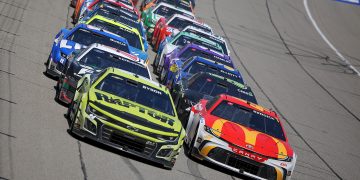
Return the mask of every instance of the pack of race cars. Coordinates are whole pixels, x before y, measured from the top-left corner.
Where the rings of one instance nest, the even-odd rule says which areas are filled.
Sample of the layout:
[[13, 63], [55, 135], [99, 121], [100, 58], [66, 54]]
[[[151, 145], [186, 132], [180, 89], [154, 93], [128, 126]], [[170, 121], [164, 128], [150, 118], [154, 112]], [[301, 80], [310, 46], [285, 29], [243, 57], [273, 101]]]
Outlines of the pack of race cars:
[[[73, 19], [75, 26], [70, 29], [61, 29], [55, 38], [46, 66], [46, 74], [58, 78], [56, 99], [69, 106], [67, 116], [71, 123], [69, 131], [80, 137], [91, 139], [123, 151], [160, 163], [167, 169], [171, 169], [174, 165], [184, 142], [190, 156], [213, 163], [246, 176], [258, 179], [290, 179], [294, 169], [297, 157], [289, 143], [278, 115], [273, 111], [259, 105], [250, 87], [246, 86], [240, 71], [236, 69], [230, 56], [230, 51], [224, 38], [216, 35], [210, 26], [196, 19], [192, 2], [187, 0], [143, 0], [139, 12], [132, 0], [72, 0], [71, 5], [75, 8]], [[148, 64], [153, 64], [154, 71], [159, 77], [159, 83], [152, 80]], [[150, 43], [157, 55], [154, 60], [149, 59], [147, 51]]]

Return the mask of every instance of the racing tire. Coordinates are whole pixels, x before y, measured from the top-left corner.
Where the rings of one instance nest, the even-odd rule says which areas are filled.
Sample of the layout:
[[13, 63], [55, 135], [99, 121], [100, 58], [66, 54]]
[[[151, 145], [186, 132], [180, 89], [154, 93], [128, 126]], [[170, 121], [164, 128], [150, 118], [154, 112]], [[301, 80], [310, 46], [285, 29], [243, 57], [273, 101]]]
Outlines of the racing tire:
[[154, 70], [153, 70], [155, 74], [157, 73], [156, 69], [157, 69], [160, 57], [160, 56], [161, 55], [157, 54], [154, 60], [153, 65], [154, 69], [153, 67]]
[[74, 106], [75, 104], [73, 101], [72, 104], [69, 108], [69, 120], [71, 121], [70, 123], [69, 132], [72, 133], [73, 133], [73, 131], [76, 119], [78, 114], [79, 109], [79, 105], [77, 108], [74, 114], [74, 117], [73, 120], [70, 116], [71, 110]]
[[48, 71], [50, 68], [51, 61], [50, 63], [51, 59], [50, 61], [50, 54], [45, 64], [46, 65], [45, 74], [49, 75]]
[[196, 128], [196, 133], [195, 133], [193, 138], [190, 143], [189, 147], [188, 145], [188, 150], [187, 155], [189, 156], [193, 156], [194, 146], [198, 132], [199, 124], [198, 124]]
[[160, 76], [160, 83], [164, 84], [165, 86], [166, 81], [165, 83], [166, 80], [165, 79], [167, 74], [166, 70], [162, 67], [160, 73], [161, 71]]
[[55, 101], [58, 101], [59, 103], [60, 99], [59, 96], [60, 98], [60, 93], [61, 89], [60, 82], [61, 81], [60, 78], [57, 82], [56, 88]]

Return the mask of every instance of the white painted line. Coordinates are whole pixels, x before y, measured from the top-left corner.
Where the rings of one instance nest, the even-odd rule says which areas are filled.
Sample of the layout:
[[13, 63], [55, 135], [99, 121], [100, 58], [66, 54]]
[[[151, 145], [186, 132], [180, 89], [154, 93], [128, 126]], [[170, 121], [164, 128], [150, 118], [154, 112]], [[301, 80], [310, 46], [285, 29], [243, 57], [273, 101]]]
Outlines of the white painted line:
[[306, 10], [307, 14], [311, 21], [313, 25], [322, 38], [328, 45], [337, 55], [343, 62], [345, 62], [347, 66], [351, 69], [359, 76], [360, 76], [360, 72], [352, 65], [351, 64], [335, 47], [327, 38], [322, 31], [321, 31], [316, 22], [312, 16], [312, 15], [309, 8], [308, 4], [308, 0], [303, 0], [304, 6]]
[[346, 2], [355, 3], [359, 3], [360, 1], [360, 0], [342, 0], [340, 1]]

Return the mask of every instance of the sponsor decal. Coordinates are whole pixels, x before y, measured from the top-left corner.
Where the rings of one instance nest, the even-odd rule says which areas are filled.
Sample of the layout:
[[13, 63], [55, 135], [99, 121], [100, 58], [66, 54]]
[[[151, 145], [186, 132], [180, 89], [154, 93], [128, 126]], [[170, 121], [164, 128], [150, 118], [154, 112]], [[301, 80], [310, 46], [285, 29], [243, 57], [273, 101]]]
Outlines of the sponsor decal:
[[109, 103], [114, 104], [116, 104], [122, 106], [126, 108], [138, 108], [138, 112], [149, 115], [150, 116], [164, 123], [166, 123], [170, 125], [171, 126], [173, 126], [175, 121], [174, 120], [162, 115], [159, 113], [155, 111], [142, 107], [139, 106], [129, 101], [124, 100], [119, 98], [120, 99], [115, 99], [104, 94], [103, 94], [96, 92], [95, 93], [97, 100], [102, 100]]
[[258, 111], [253, 110], [253, 113], [257, 114], [266, 118], [270, 119], [275, 120], [274, 118], [268, 115], [262, 113]]
[[233, 146], [230, 145], [229, 147], [231, 148], [233, 152], [244, 157], [254, 160], [258, 162], [263, 162], [268, 159], [264, 157], [263, 157], [247, 151], [243, 149]]

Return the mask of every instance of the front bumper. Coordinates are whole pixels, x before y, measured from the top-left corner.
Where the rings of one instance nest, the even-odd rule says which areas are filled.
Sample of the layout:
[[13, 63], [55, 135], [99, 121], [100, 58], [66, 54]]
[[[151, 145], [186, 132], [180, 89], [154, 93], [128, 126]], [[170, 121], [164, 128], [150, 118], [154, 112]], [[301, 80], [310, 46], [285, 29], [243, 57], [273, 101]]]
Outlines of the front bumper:
[[91, 120], [96, 122], [93, 127], [89, 127], [88, 123], [91, 123], [88, 118], [84, 118], [84, 121], [77, 125], [77, 127], [73, 129], [73, 133], [83, 138], [87, 138], [96, 141], [100, 143], [111, 147], [146, 159], [163, 165], [170, 168], [173, 167], [182, 145], [179, 140], [172, 142], [154, 142], [127, 132], [122, 130], [115, 125], [109, 123], [99, 119], [95, 118]]
[[200, 133], [195, 142], [192, 154], [196, 157], [200, 159], [208, 161], [222, 167], [249, 177], [257, 179], [288, 179], [291, 177], [286, 175], [288, 171], [284, 168], [275, 165], [268, 160], [262, 161], [264, 162], [259, 162], [245, 156], [243, 156], [233, 152], [227, 143], [215, 140], [215, 137], [204, 131]]
[[59, 77], [61, 75], [61, 71], [60, 71], [55, 67], [57, 67], [57, 63], [53, 62], [53, 61], [51, 58], [49, 61], [49, 64], [47, 65], [46, 72], [48, 74], [51, 76], [55, 77]]

